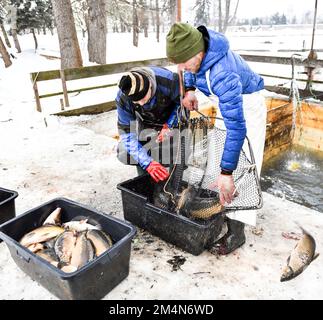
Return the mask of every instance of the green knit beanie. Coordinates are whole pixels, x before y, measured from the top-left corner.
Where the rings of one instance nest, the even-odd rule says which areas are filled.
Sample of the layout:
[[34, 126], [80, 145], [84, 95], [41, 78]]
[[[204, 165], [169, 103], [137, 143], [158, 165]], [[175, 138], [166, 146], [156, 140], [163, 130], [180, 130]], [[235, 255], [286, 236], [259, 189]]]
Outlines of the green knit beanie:
[[175, 23], [171, 28], [167, 36], [166, 52], [168, 59], [175, 63], [183, 63], [185, 62], [200, 52], [204, 50], [204, 42], [202, 34], [197, 29], [186, 23]]

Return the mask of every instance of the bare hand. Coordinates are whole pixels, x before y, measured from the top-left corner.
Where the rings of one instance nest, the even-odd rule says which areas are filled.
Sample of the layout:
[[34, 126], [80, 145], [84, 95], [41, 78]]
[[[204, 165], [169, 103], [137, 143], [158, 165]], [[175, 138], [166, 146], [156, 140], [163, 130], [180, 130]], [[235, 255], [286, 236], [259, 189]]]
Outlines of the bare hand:
[[235, 196], [233, 194], [235, 190], [235, 187], [232, 175], [226, 175], [220, 174], [216, 180], [215, 184], [210, 185], [210, 188], [218, 187], [220, 195], [220, 201], [221, 205], [224, 205], [225, 203], [230, 204]]
[[187, 109], [191, 111], [196, 110], [198, 110], [198, 101], [195, 95], [194, 91], [187, 91], [183, 99], [183, 104]]

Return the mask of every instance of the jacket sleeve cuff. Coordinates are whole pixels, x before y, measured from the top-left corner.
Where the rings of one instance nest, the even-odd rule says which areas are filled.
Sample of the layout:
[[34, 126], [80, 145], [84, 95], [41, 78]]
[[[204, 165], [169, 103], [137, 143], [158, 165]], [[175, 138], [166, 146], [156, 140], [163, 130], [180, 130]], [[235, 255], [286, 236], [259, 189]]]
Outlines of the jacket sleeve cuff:
[[227, 169], [221, 168], [221, 174], [224, 175], [232, 175], [233, 170], [229, 170]]
[[194, 87], [185, 87], [185, 92], [190, 91], [194, 91], [197, 89]]

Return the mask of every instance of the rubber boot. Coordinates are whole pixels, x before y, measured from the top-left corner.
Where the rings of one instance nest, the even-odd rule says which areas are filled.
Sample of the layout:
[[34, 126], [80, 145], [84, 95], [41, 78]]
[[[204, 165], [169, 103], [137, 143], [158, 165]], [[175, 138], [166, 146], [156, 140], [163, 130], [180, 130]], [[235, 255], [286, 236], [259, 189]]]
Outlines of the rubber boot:
[[227, 222], [228, 230], [226, 234], [216, 243], [216, 250], [219, 254], [224, 255], [226, 255], [232, 252], [243, 245], [244, 244], [246, 239], [245, 236], [244, 230], [245, 224], [239, 221], [227, 218], [226, 217]]

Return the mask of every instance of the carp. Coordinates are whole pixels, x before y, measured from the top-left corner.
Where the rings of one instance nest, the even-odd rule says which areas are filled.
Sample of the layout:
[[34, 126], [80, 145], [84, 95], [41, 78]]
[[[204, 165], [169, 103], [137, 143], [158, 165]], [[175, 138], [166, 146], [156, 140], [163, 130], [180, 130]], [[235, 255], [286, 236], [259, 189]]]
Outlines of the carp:
[[59, 258], [62, 263], [69, 263], [71, 259], [72, 253], [74, 249], [76, 242], [77, 237], [73, 231], [65, 231], [65, 232], [58, 236], [58, 237], [55, 243], [54, 248], [56, 254]]
[[45, 249], [43, 250], [37, 251], [36, 254], [37, 255], [41, 257], [56, 267], [58, 267], [59, 262], [58, 258], [55, 253], [52, 249]]
[[81, 232], [89, 230], [99, 230], [101, 229], [97, 226], [87, 223], [88, 219], [83, 219], [85, 220], [75, 221], [71, 221], [63, 224], [63, 227], [69, 230], [73, 230], [79, 232]]
[[99, 256], [111, 247], [113, 243], [111, 237], [103, 232], [104, 231], [96, 230], [89, 230], [86, 235], [87, 239], [90, 240], [94, 248], [96, 256]]
[[53, 211], [47, 218], [44, 222], [43, 225], [60, 225], [61, 221], [61, 208], [58, 207], [58, 208]]
[[33, 244], [44, 242], [56, 237], [65, 231], [65, 229], [58, 226], [49, 225], [45, 225], [35, 229], [32, 231], [23, 236], [20, 241], [20, 244], [27, 247]]
[[74, 250], [73, 248], [70, 264], [78, 269], [82, 267], [90, 261], [95, 257], [95, 253], [92, 244], [86, 237], [86, 232], [81, 232], [83, 233], [78, 234], [75, 245]]
[[300, 227], [303, 233], [302, 237], [292, 251], [290, 255], [287, 260], [287, 265], [283, 268], [281, 278], [280, 280], [281, 282], [290, 280], [302, 273], [305, 269], [313, 260], [317, 258], [319, 254], [315, 254], [316, 245], [314, 239], [307, 231]]

